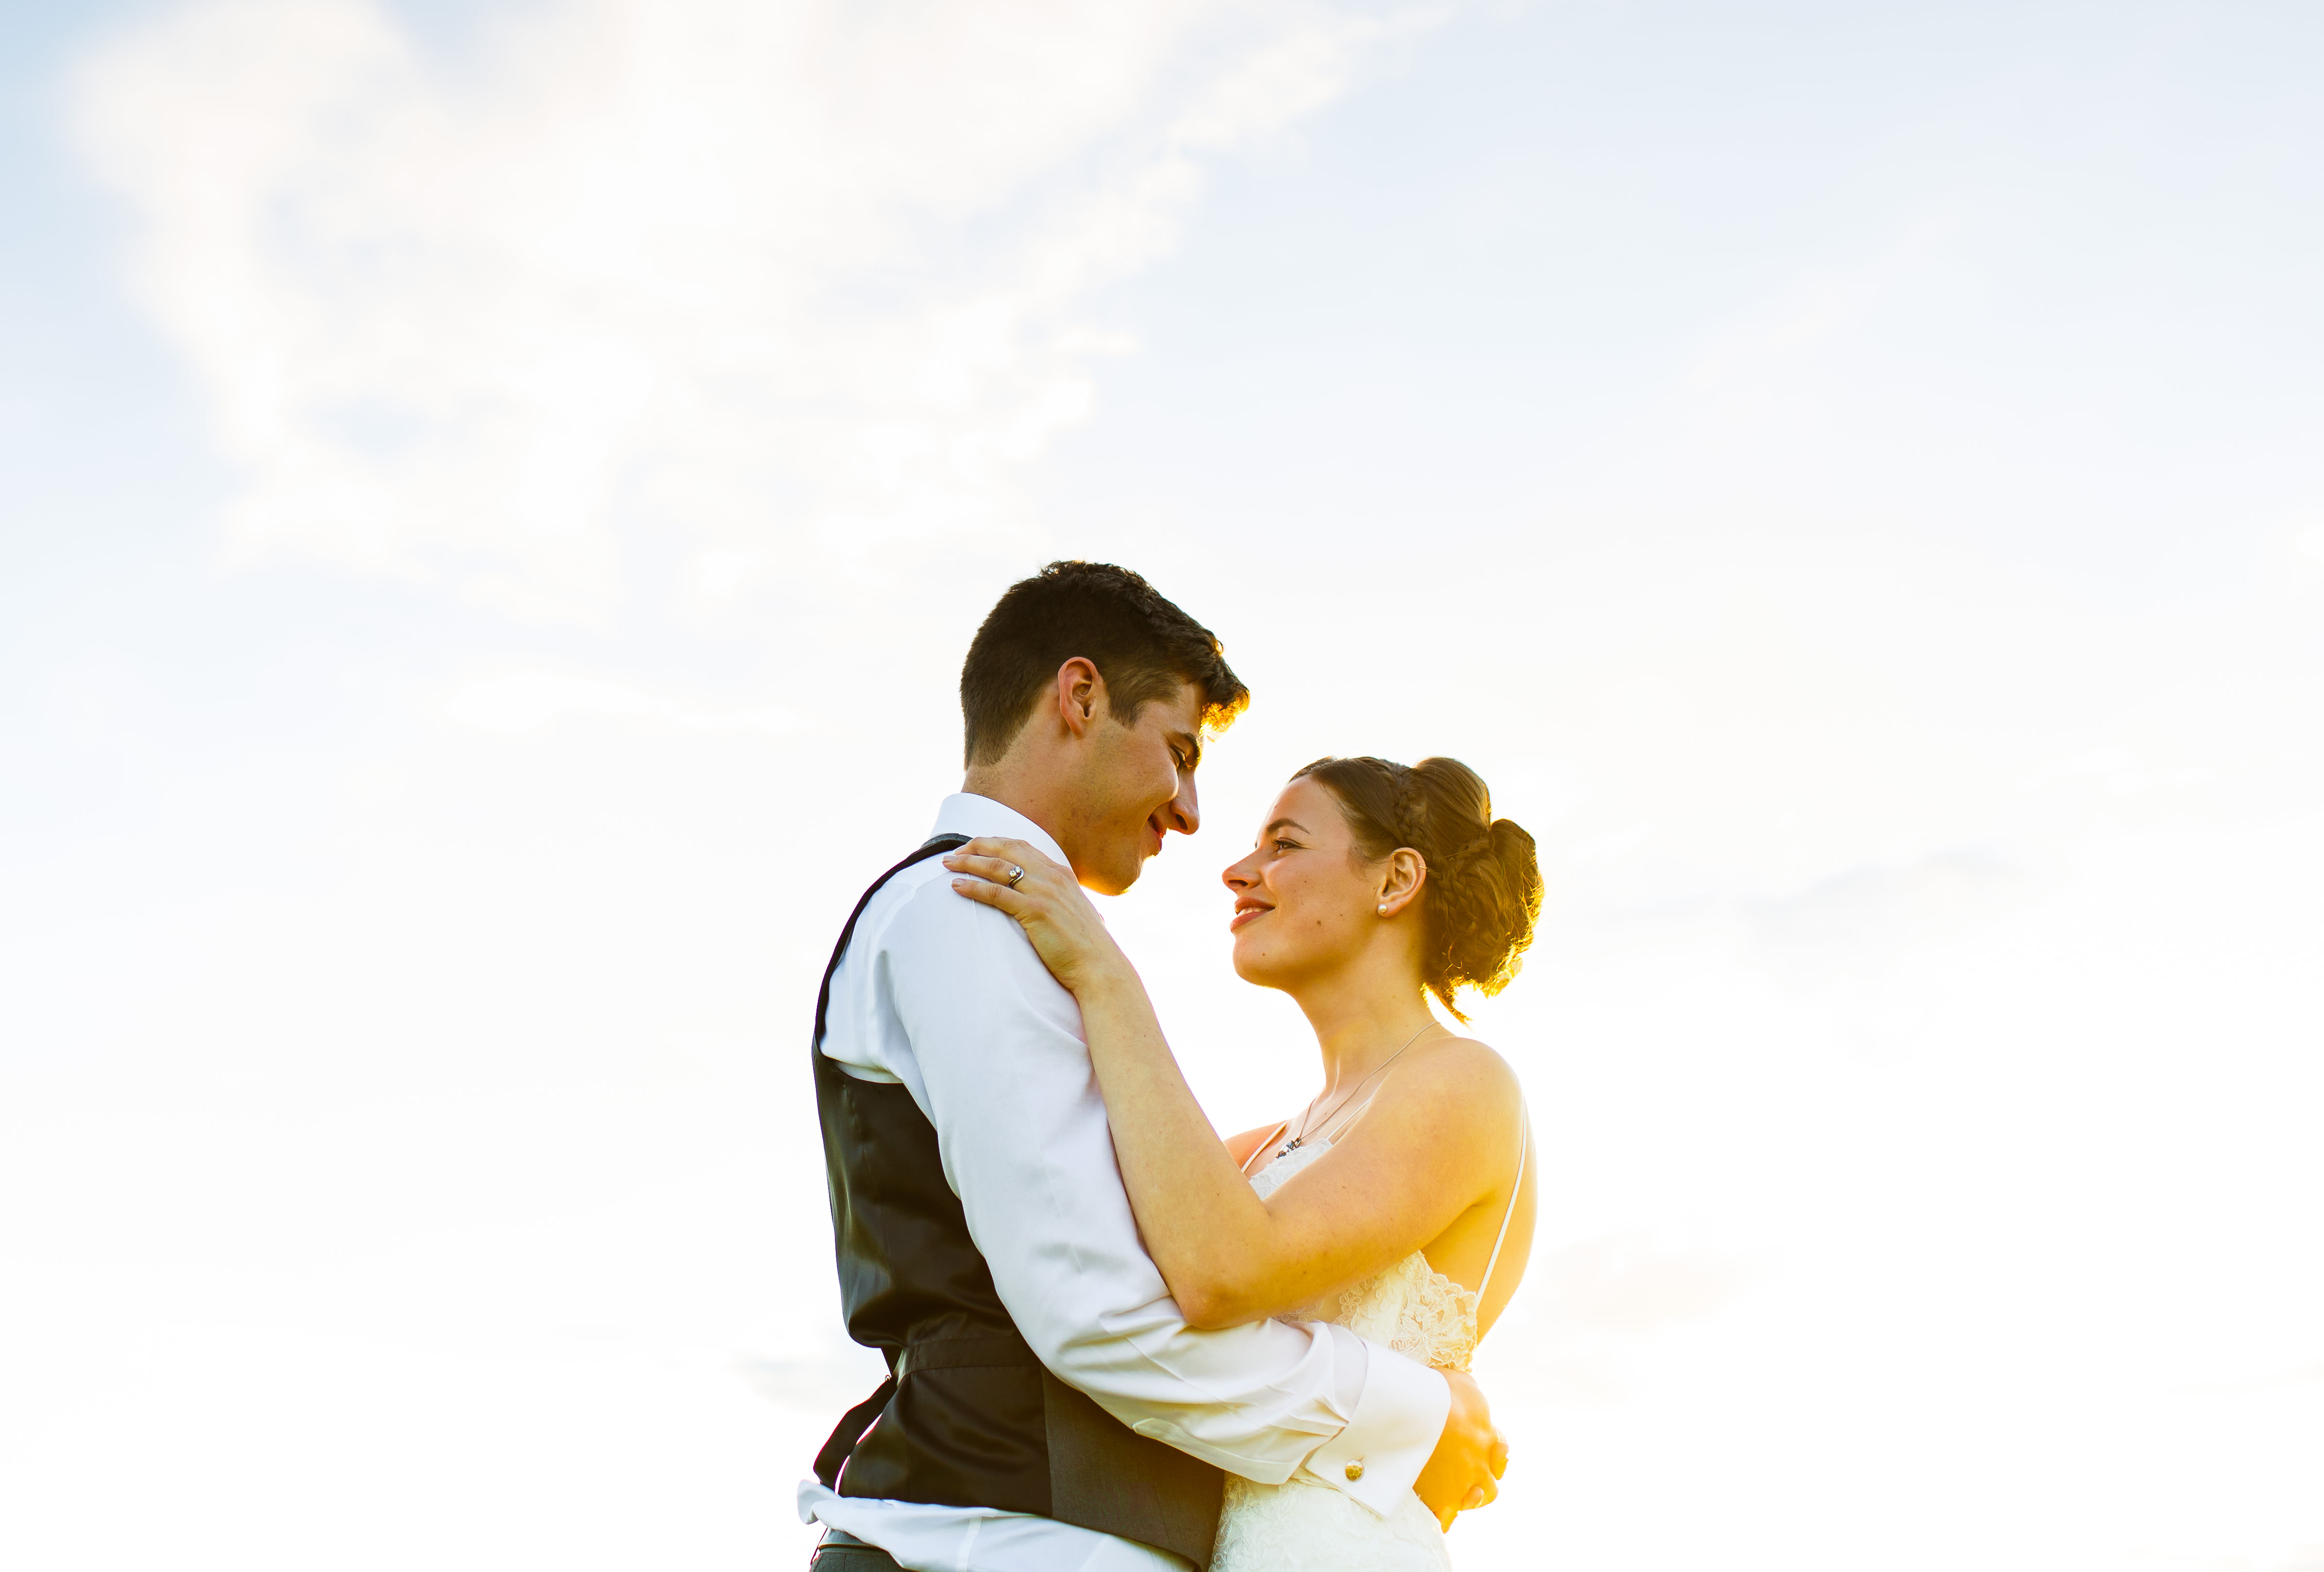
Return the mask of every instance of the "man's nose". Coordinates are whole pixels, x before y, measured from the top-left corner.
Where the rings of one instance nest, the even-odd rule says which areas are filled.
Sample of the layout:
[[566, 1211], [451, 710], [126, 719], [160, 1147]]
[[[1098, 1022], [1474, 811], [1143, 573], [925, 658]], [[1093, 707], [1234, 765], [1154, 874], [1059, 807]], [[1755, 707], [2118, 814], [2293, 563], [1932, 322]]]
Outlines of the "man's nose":
[[1191, 777], [1181, 778], [1178, 791], [1165, 809], [1167, 826], [1179, 833], [1191, 836], [1199, 829], [1200, 815], [1195, 786]]

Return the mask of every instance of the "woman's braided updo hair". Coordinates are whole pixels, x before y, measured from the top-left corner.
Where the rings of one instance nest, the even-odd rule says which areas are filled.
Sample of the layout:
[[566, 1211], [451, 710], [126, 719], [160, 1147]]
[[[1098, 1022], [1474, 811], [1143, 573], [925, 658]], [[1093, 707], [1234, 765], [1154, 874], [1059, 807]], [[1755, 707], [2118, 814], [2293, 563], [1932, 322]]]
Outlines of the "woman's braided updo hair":
[[1476, 772], [1456, 760], [1436, 756], [1409, 766], [1371, 756], [1319, 759], [1297, 772], [1294, 779], [1312, 777], [1328, 789], [1340, 804], [1362, 856], [1378, 862], [1402, 846], [1416, 850], [1425, 861], [1423, 984], [1459, 1020], [1466, 1019], [1452, 1003], [1455, 989], [1468, 985], [1490, 997], [1515, 977], [1533, 935], [1544, 892], [1532, 836], [1509, 819], [1493, 818], [1488, 787]]

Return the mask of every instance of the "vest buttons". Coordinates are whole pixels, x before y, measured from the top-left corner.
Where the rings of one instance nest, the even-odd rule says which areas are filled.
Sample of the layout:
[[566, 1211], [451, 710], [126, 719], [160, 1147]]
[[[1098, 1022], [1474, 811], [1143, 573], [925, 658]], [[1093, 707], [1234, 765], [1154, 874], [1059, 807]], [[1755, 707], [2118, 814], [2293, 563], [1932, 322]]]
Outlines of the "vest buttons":
[[1364, 1462], [1360, 1457], [1347, 1463], [1344, 1470], [1345, 1477], [1351, 1482], [1361, 1480], [1365, 1471]]

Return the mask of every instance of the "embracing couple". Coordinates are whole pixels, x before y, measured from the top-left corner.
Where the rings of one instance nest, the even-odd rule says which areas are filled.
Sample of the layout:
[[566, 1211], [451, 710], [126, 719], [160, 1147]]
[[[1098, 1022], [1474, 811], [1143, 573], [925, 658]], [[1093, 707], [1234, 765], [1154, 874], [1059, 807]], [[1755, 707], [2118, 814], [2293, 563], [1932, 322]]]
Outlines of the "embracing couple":
[[1530, 836], [1491, 812], [1484, 781], [1454, 760], [1325, 759], [1297, 772], [1245, 855], [1227, 869], [1236, 972], [1296, 999], [1317, 1033], [1323, 1084], [1304, 1110], [1222, 1141], [1183, 1079], [1138, 976], [1082, 892], [1126, 892], [1170, 833], [1194, 833], [1201, 753], [1249, 701], [1213, 634], [1129, 570], [1065, 561], [1009, 588], [976, 633], [961, 676], [968, 774], [938, 810], [932, 837], [871, 886], [841, 932], [817, 999], [813, 1059], [847, 1329], [887, 1358], [890, 1379], [839, 1422], [799, 1493], [821, 1572], [1415, 1572], [1448, 1567], [1442, 1534], [1457, 1512], [1492, 1501], [1507, 1454], [1467, 1364], [1525, 1269], [1535, 1214], [1525, 1108], [1515, 1075], [1493, 1050], [1443, 1026], [1429, 1005], [1506, 984], [1530, 937], [1542, 891]]

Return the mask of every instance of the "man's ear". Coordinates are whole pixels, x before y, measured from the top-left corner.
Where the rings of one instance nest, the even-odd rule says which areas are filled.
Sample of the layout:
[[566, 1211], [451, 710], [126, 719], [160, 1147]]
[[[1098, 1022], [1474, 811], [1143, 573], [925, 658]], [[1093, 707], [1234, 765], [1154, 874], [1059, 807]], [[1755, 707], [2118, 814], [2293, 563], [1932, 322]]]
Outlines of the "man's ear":
[[1077, 738], [1085, 735], [1096, 715], [1107, 707], [1103, 679], [1091, 661], [1081, 656], [1067, 660], [1057, 671], [1055, 686], [1056, 710], [1060, 723]]

